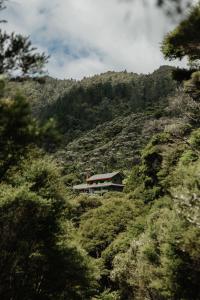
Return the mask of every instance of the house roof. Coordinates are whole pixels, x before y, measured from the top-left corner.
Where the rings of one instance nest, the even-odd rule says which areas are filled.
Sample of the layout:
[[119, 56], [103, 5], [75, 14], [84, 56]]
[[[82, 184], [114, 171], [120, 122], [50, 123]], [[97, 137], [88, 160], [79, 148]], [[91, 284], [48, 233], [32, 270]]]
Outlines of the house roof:
[[81, 190], [94, 189], [104, 187], [115, 186], [120, 187], [124, 187], [124, 185], [122, 184], [105, 183], [104, 183], [100, 183], [96, 184], [82, 184], [76, 185], [72, 188], [75, 190]]
[[99, 180], [104, 180], [111, 179], [118, 174], [122, 174], [118, 171], [116, 172], [101, 174], [94, 175], [88, 178], [87, 181], [87, 182]]

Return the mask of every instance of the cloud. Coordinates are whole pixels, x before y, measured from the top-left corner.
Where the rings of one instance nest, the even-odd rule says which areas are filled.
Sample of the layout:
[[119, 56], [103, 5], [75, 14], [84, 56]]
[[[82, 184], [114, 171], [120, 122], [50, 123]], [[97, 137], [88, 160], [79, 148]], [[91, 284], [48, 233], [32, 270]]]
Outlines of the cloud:
[[49, 74], [58, 78], [74, 78], [79, 79], [85, 76], [89, 76], [110, 70], [120, 71], [125, 69], [132, 72], [145, 73], [151, 72], [163, 64], [169, 64], [163, 59], [160, 49], [160, 44], [164, 35], [175, 26], [154, 4], [152, 0], [145, 6], [141, 0], [128, 1], [108, 0], [27, 0], [16, 0], [9, 3], [8, 9], [4, 12], [9, 22], [6, 26], [7, 30], [18, 32], [29, 35], [36, 46], [41, 50], [50, 54], [51, 58], [48, 65]]

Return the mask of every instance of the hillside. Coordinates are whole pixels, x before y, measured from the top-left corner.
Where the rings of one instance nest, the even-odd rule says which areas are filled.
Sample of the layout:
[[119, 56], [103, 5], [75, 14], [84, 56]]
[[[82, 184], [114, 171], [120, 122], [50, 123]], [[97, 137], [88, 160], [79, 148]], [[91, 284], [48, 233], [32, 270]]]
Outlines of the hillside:
[[[26, 37], [0, 32], [2, 45], [0, 84], [0, 266], [0, 299], [5, 300], [187, 300], [200, 300], [200, 98], [199, 39], [200, 3], [191, 9], [187, 18], [165, 37], [160, 49], [167, 59], [187, 58], [191, 66], [187, 70], [163, 66], [151, 74], [146, 75], [123, 72], [109, 72], [80, 80], [60, 80], [47, 77], [37, 77], [46, 60], [45, 54], [38, 54]], [[125, 178], [122, 185], [120, 173], [95, 176], [79, 189], [71, 187], [85, 180], [86, 173], [102, 173], [116, 170], [123, 171]], [[19, 72], [22, 68], [23, 76], [13, 79], [4, 76], [11, 71]], [[101, 194], [92, 192], [107, 186], [109, 190], [101, 190]], [[0, 0], [0, 12], [4, 2]], [[176, 84], [171, 77], [178, 79]], [[28, 79], [27, 74], [33, 74]]]
[[25, 95], [31, 104], [33, 115], [43, 122], [53, 117], [57, 123], [58, 129], [62, 134], [62, 138], [55, 155], [59, 161], [64, 166], [66, 174], [77, 173], [82, 177], [86, 168], [91, 168], [93, 172], [99, 172], [110, 171], [114, 169], [131, 169], [134, 163], [139, 161], [140, 153], [141, 149], [145, 146], [153, 134], [163, 130], [163, 126], [170, 123], [170, 119], [166, 117], [165, 108], [168, 104], [167, 98], [175, 93], [176, 84], [172, 79], [172, 67], [163, 66], [151, 74], [147, 75], [139, 75], [134, 73], [120, 72], [109, 72], [79, 81], [71, 80], [59, 80], [48, 77], [38, 80], [26, 80], [9, 82], [8, 89], [10, 93], [18, 89]]
[[[32, 251], [40, 251], [40, 257], [45, 254], [49, 263], [56, 262], [50, 273], [54, 281], [54, 274], [63, 274], [63, 281], [60, 290], [64, 290], [66, 281], [71, 283], [71, 274], [75, 274], [73, 281], [73, 295], [68, 288], [65, 293], [70, 300], [82, 299], [87, 300], [151, 300], [149, 290], [156, 300], [199, 299], [199, 205], [199, 166], [200, 134], [199, 130], [200, 106], [182, 88], [176, 89], [177, 85], [172, 79], [172, 68], [163, 67], [149, 75], [110, 72], [85, 79], [79, 82], [71, 80], [55, 80], [48, 77], [38, 81], [34, 80], [8, 83], [6, 93], [14, 94], [17, 86], [26, 96], [29, 103], [22, 97], [14, 98], [14, 109], [6, 99], [3, 103], [5, 113], [2, 129], [10, 135], [2, 135], [5, 139], [1, 164], [3, 183], [3, 210], [8, 212], [6, 222], [17, 219], [11, 230], [18, 229], [23, 243], [24, 230], [20, 223], [22, 219], [31, 220], [31, 231], [28, 226], [27, 232], [33, 232], [33, 241], [43, 227], [42, 235], [55, 242], [52, 246], [53, 260], [42, 238]], [[100, 197], [96, 195], [77, 194], [72, 191], [72, 185], [83, 181], [88, 167], [92, 172], [99, 173], [122, 169], [126, 176], [124, 192], [109, 192]], [[40, 140], [41, 133], [45, 137], [45, 122], [50, 118], [56, 119], [62, 140], [50, 155], [43, 147]], [[22, 208], [28, 204], [32, 198], [30, 207], [20, 210], [16, 217], [16, 201], [21, 201]], [[12, 200], [11, 215], [4, 197], [9, 193]], [[34, 260], [31, 265], [33, 269], [31, 283], [35, 275]], [[48, 225], [54, 228], [53, 235], [47, 231]], [[32, 115], [40, 121], [35, 128], [35, 120], [31, 120]], [[32, 227], [32, 218], [35, 218], [36, 206], [36, 224]], [[10, 115], [16, 116], [10, 126]], [[17, 131], [15, 138], [13, 147], [13, 132]], [[49, 148], [52, 136], [48, 136]], [[56, 263], [61, 256], [61, 265]], [[31, 103], [31, 111], [26, 109]], [[27, 110], [30, 115], [26, 118]]]
[[163, 66], [151, 74], [147, 75], [140, 75], [132, 73], [122, 72], [109, 72], [89, 78], [85, 78], [81, 81], [67, 80], [58, 80], [47, 77], [42, 80], [27, 80], [19, 82], [14, 82], [10, 83], [11, 90], [19, 89], [30, 101], [32, 107], [33, 115], [44, 121], [52, 116], [57, 122], [59, 130], [65, 135], [64, 144], [72, 140], [77, 137], [81, 136], [82, 132], [93, 129], [98, 125], [112, 120], [120, 116], [127, 116], [131, 113], [149, 111], [155, 111], [156, 107], [160, 109], [166, 105], [166, 97], [170, 94], [174, 92], [176, 85], [171, 76], [172, 67]]
[[86, 169], [89, 168], [94, 172], [101, 173], [119, 169], [126, 170], [124, 169], [130, 170], [134, 164], [138, 163], [140, 159], [141, 151], [151, 138], [154, 133], [162, 132], [167, 125], [174, 124], [175, 120], [174, 118], [164, 117], [156, 118], [154, 114], [136, 113], [138, 114], [131, 114], [125, 117], [116, 117], [113, 121], [104, 123], [103, 125], [99, 125], [94, 129], [85, 133], [79, 138], [75, 139], [56, 153], [56, 157], [61, 161], [64, 166], [67, 173], [71, 173], [84, 174]]

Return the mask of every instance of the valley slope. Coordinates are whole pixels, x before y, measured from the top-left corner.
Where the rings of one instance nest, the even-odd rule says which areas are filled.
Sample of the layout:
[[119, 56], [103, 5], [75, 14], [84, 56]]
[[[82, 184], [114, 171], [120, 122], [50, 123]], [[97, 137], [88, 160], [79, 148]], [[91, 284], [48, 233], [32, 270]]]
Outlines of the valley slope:
[[134, 163], [138, 162], [140, 155], [140, 151], [147, 143], [152, 135], [157, 132], [162, 131], [164, 126], [172, 121], [166, 114], [165, 109], [168, 103], [168, 97], [174, 94], [176, 89], [177, 84], [172, 80], [172, 72], [173, 68], [166, 66], [162, 66], [151, 74], [147, 75], [123, 72], [109, 72], [79, 81], [72, 80], [59, 80], [48, 77], [38, 80], [13, 81], [9, 83], [9, 92], [19, 89], [29, 100], [31, 104], [33, 115], [42, 122], [50, 118], [55, 118], [58, 128], [62, 135], [61, 144], [57, 147], [55, 155], [59, 161], [64, 167], [66, 174], [75, 173], [82, 177], [86, 168], [91, 168], [93, 172], [105, 172], [118, 169], [126, 170], [131, 168]]

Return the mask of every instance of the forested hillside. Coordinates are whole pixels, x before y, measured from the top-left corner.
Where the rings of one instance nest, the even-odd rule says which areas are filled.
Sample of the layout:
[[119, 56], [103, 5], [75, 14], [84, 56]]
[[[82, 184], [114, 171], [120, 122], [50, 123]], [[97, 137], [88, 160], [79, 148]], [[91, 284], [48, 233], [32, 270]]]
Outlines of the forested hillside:
[[155, 112], [157, 108], [161, 113], [162, 107], [166, 106], [167, 102], [166, 97], [174, 93], [176, 84], [171, 75], [173, 68], [165, 66], [163, 66], [152, 74], [148, 75], [140, 75], [132, 73], [122, 72], [109, 72], [79, 81], [69, 80], [58, 80], [47, 77], [39, 80], [25, 80], [21, 82], [15, 82], [10, 83], [11, 91], [17, 88], [28, 97], [32, 107], [33, 114], [43, 120], [52, 117], [56, 120], [60, 131], [65, 134], [64, 143], [66, 143], [81, 135], [84, 131], [92, 129], [98, 125], [111, 120], [119, 116], [126, 116], [134, 112], [142, 112], [144, 111]]
[[33, 115], [42, 123], [52, 117], [57, 125], [57, 130], [61, 135], [60, 142], [57, 146], [56, 157], [64, 168], [66, 174], [75, 177], [83, 178], [86, 169], [91, 168], [92, 172], [105, 172], [119, 169], [124, 170], [130, 170], [134, 163], [139, 161], [140, 153], [143, 146], [146, 145], [153, 134], [163, 130], [164, 126], [173, 122], [173, 117], [168, 115], [165, 110], [168, 105], [168, 98], [174, 95], [178, 86], [172, 77], [173, 68], [167, 66], [163, 66], [150, 75], [140, 75], [132, 73], [122, 72], [110, 72], [81, 80], [82, 81], [66, 80], [58, 80], [47, 77], [41, 79], [13, 81], [8, 83], [8, 95], [17, 89], [27, 96], [31, 105]]
[[[39, 74], [46, 60], [45, 56], [33, 53], [23, 36], [7, 35], [6, 40], [12, 47], [2, 55], [2, 67], [0, 81], [0, 279], [0, 299], [7, 300], [200, 300], [200, 100], [199, 41], [200, 3], [191, 9], [187, 19], [165, 37], [162, 46], [163, 55], [171, 59], [188, 57], [190, 66], [188, 70], [164, 66], [149, 75], [145, 75], [123, 72], [109, 72], [79, 81], [71, 80], [59, 80], [44, 76], [35, 76], [36, 70]], [[119, 170], [125, 172], [124, 192], [108, 192], [101, 196], [96, 194], [76, 194], [71, 186], [84, 180], [86, 168], [95, 173]], [[16, 78], [4, 74], [15, 68], [20, 60], [23, 74]], [[6, 47], [3, 43], [5, 36], [0, 30], [2, 49]], [[0, 11], [4, 1], [0, 1]], [[16, 49], [16, 40], [20, 42]]]
[[179, 120], [163, 110], [163, 116], [161, 117], [160, 113], [143, 113], [131, 114], [125, 117], [116, 117], [113, 121], [107, 122], [102, 125], [99, 125], [94, 129], [85, 133], [79, 138], [75, 139], [64, 147], [56, 152], [56, 156], [60, 162], [64, 165], [66, 173], [73, 173], [82, 177], [87, 169], [90, 168], [92, 172], [102, 173], [115, 170], [131, 170], [132, 167], [140, 161], [141, 153], [142, 148], [146, 145], [152, 136], [156, 133], [162, 132], [164, 128], [173, 124]]

